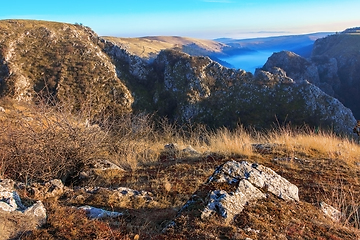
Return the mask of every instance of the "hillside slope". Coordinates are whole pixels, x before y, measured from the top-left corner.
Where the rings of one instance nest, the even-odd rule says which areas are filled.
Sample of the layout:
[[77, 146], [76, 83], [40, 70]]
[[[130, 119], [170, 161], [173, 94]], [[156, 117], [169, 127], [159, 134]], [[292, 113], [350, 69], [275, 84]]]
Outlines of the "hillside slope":
[[178, 49], [190, 54], [204, 55], [208, 55], [214, 53], [221, 53], [223, 48], [227, 45], [215, 41], [190, 38], [183, 37], [167, 36], [156, 36], [152, 37], [130, 38], [102, 37], [107, 40], [117, 44], [131, 53], [145, 59], [150, 59], [156, 57], [162, 50], [169, 49]]
[[78, 25], [51, 22], [20, 20], [2, 20], [0, 24], [0, 95], [24, 101], [32, 101], [39, 95], [46, 97], [51, 97], [55, 101], [66, 103], [76, 109], [91, 106], [91, 111], [96, 114], [110, 108], [119, 112], [127, 112], [131, 110], [131, 104], [133, 100], [131, 94], [121, 80], [117, 77], [116, 70], [109, 57], [103, 53], [98, 37], [91, 29]]

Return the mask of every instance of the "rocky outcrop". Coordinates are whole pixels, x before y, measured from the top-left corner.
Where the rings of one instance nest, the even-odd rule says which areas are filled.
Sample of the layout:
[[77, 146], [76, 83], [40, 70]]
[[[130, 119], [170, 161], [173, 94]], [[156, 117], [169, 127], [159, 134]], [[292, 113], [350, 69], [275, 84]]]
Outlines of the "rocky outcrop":
[[291, 77], [294, 81], [299, 82], [306, 80], [314, 84], [328, 94], [340, 100], [344, 105], [352, 110], [356, 118], [360, 118], [360, 107], [358, 103], [360, 100], [360, 89], [359, 85], [360, 77], [360, 55], [359, 51], [360, 47], [360, 35], [355, 28], [340, 33], [316, 40], [310, 59], [305, 59], [293, 53], [283, 51], [272, 55], [262, 69], [268, 71], [275, 67], [281, 68], [286, 72], [287, 76]]
[[[151, 192], [134, 190], [129, 188], [123, 187], [114, 188], [96, 187], [80, 187], [73, 189], [67, 189], [63, 195], [68, 198], [68, 203], [75, 205], [82, 205], [86, 204], [89, 206], [99, 206], [109, 208], [110, 206], [113, 208], [133, 208], [154, 207], [158, 207], [159, 203], [155, 199]], [[94, 211], [99, 213], [98, 209]], [[91, 212], [89, 209], [89, 215]]]
[[320, 81], [317, 68], [314, 64], [302, 57], [292, 52], [286, 51], [275, 53], [270, 56], [265, 64], [262, 69], [266, 71], [273, 71], [274, 68], [279, 68], [283, 70], [287, 76], [291, 78], [295, 81], [300, 83], [301, 82], [308, 81], [314, 84], [319, 84]]
[[307, 124], [314, 127], [331, 127], [337, 132], [351, 133], [351, 129], [356, 122], [350, 110], [346, 108], [338, 101], [325, 93], [305, 79], [297, 81], [288, 76], [286, 72], [279, 68], [274, 67], [268, 71], [259, 70], [253, 75], [241, 70], [228, 69], [206, 57], [193, 57], [183, 53], [171, 51], [163, 51], [153, 63], [154, 68], [158, 76], [157, 87], [154, 91], [153, 100], [157, 111], [161, 114], [181, 122], [191, 121], [196, 122], [201, 122], [214, 127], [226, 126], [232, 128], [240, 122], [246, 126], [250, 125], [260, 128], [270, 127], [276, 121], [283, 123], [288, 121], [295, 125]]
[[18, 184], [18, 188], [22, 189], [26, 189], [29, 193], [34, 199], [44, 200], [45, 199], [51, 199], [54, 201], [58, 199], [64, 193], [65, 187], [60, 179], [54, 179], [44, 183], [34, 183], [29, 187], [25, 186], [25, 184]]
[[279, 198], [288, 201], [299, 201], [298, 188], [287, 180], [283, 178], [272, 170], [264, 166], [255, 163], [251, 164], [245, 161], [239, 162], [233, 161], [229, 161], [217, 168], [213, 174], [208, 180], [190, 199], [179, 212], [178, 216], [187, 214], [197, 208], [200, 213], [200, 218], [204, 220], [208, 219], [214, 214], [222, 217], [226, 223], [232, 222], [235, 216], [242, 212], [245, 206], [254, 202], [259, 199], [263, 199], [267, 198], [267, 194], [273, 194]]
[[92, 159], [94, 160], [89, 160], [89, 162], [85, 165], [83, 170], [79, 173], [78, 180], [83, 182], [88, 181], [93, 181], [94, 179], [111, 177], [114, 176], [118, 176], [122, 175], [125, 171], [124, 169], [117, 165], [105, 159]]
[[[126, 65], [126, 71], [127, 71], [132, 75], [137, 78], [143, 81], [146, 81], [148, 77], [150, 70], [147, 62], [138, 56], [132, 54], [121, 46], [113, 42], [105, 40], [106, 39], [101, 39], [101, 41], [105, 44], [104, 49], [105, 52], [112, 58], [116, 61], [120, 62], [124, 65]], [[122, 71], [118, 67], [118, 71]]]
[[37, 201], [36, 203], [29, 207], [25, 207], [22, 203], [20, 198], [14, 187], [14, 181], [7, 179], [3, 180], [0, 180], [0, 231], [1, 229], [0, 239], [7, 239], [15, 237], [23, 232], [29, 231], [41, 226], [45, 224], [47, 216], [45, 208], [41, 201]]

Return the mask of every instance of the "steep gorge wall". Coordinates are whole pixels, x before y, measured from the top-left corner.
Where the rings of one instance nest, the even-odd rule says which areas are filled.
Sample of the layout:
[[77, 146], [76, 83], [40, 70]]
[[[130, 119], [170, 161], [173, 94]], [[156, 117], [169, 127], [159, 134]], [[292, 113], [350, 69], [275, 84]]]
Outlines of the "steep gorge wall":
[[274, 67], [279, 67], [285, 70], [288, 76], [292, 77], [295, 81], [301, 81], [305, 79], [321, 88], [326, 93], [336, 98], [346, 106], [351, 109], [357, 119], [360, 119], [360, 56], [360, 33], [345, 32], [333, 35], [320, 39], [315, 42], [312, 54], [310, 59], [305, 59], [291, 52], [281, 52], [273, 54], [268, 60], [263, 69], [267, 71]]
[[[131, 71], [129, 82], [134, 90], [134, 96], [144, 97], [139, 88], [146, 89], [146, 97], [149, 108], [144, 105], [136, 105], [143, 111], [155, 112], [161, 116], [165, 116], [179, 123], [190, 121], [195, 122], [200, 122], [215, 128], [224, 126], [232, 128], [241, 123], [247, 126], [253, 126], [260, 129], [273, 126], [277, 121], [281, 123], [290, 122], [294, 125], [300, 125], [307, 124], [313, 127], [331, 128], [338, 132], [350, 133], [352, 128], [356, 121], [350, 110], [346, 108], [337, 100], [326, 94], [317, 87], [304, 79], [300, 82], [296, 82], [281, 69], [269, 71], [258, 71], [255, 76], [242, 70], [229, 69], [223, 66], [207, 57], [194, 57], [179, 51], [171, 50], [163, 50], [154, 61], [146, 66], [146, 62], [137, 57], [138, 69]], [[114, 54], [114, 46], [112, 46], [110, 54], [119, 64], [120, 71], [124, 72], [130, 65], [131, 54], [123, 50], [117, 49], [122, 54]], [[143, 72], [148, 73], [145, 79]]]

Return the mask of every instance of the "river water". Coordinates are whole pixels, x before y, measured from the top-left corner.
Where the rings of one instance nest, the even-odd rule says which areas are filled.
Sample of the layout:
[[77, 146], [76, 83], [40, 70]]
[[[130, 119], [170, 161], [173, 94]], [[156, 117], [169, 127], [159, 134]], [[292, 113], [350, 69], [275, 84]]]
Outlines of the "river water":
[[273, 52], [271, 51], [256, 51], [252, 52], [249, 52], [244, 54], [231, 56], [232, 57], [227, 57], [223, 58], [219, 57], [220, 60], [225, 61], [233, 66], [237, 69], [241, 69], [250, 72], [254, 73], [256, 68], [260, 68], [266, 63], [267, 59], [271, 56]]

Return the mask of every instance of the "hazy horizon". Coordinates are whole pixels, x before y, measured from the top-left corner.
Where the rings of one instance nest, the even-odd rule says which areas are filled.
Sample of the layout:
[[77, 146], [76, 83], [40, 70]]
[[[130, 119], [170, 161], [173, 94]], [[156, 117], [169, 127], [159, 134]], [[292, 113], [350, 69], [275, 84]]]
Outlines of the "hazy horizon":
[[159, 0], [147, 1], [143, 0], [110, 2], [100, 5], [98, 1], [74, 1], [64, 0], [60, 2], [46, 1], [21, 1], [7, 1], [2, 4], [2, 8], [7, 10], [0, 13], [0, 19], [28, 19], [43, 20], [82, 24], [88, 26], [102, 36], [131, 37], [154, 36], [182, 36], [205, 39], [228, 38], [235, 38], [239, 39], [275, 36], [307, 34], [317, 32], [337, 32], [360, 25], [360, 16], [357, 11], [360, 7], [360, 1], [354, 0], [344, 0], [340, 1], [330, 0], [320, 0], [316, 1], [304, 0], [289, 1], [281, 0], [272, 1], [258, 0], [245, 0], [241, 1], [231, 0], [198, 0], [164, 1]]

